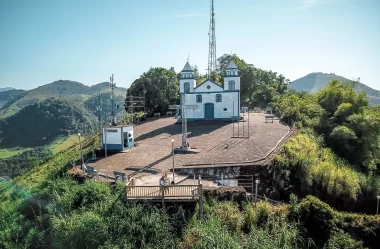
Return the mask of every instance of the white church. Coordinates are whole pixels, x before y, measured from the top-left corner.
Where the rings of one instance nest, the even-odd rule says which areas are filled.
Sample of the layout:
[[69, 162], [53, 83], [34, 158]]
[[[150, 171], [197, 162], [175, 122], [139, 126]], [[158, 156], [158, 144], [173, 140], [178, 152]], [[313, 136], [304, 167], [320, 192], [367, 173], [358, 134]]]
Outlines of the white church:
[[233, 60], [231, 60], [225, 72], [223, 85], [216, 83], [209, 79], [206, 80], [197, 86], [194, 72], [188, 61], [181, 72], [180, 79], [181, 110], [183, 103], [182, 98], [185, 94], [186, 105], [193, 107], [191, 108], [187, 108], [186, 115], [188, 121], [203, 120], [225, 120], [223, 121], [239, 120], [240, 116], [240, 78], [237, 66], [236, 65]]

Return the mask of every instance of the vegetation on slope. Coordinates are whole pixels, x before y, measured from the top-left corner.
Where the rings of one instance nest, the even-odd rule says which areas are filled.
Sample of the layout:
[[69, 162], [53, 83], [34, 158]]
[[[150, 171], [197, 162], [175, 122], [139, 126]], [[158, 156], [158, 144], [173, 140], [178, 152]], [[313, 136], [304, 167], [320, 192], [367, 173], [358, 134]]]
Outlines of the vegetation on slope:
[[[109, 83], [105, 82], [90, 87], [78, 82], [66, 80], [60, 80], [39, 87], [23, 93], [16, 98], [8, 102], [4, 105], [0, 114], [6, 117], [10, 116], [24, 108], [28, 106], [53, 97], [58, 98], [64, 99], [77, 104], [82, 104], [91, 97], [95, 96], [100, 93], [110, 92]], [[115, 91], [116, 95], [121, 95], [125, 96], [127, 90], [116, 86]]]
[[[146, 205], [127, 205], [120, 197], [123, 185], [110, 185], [92, 180], [86, 180], [82, 185], [68, 177], [65, 173], [72, 163], [79, 158], [78, 145], [58, 153], [41, 165], [30, 168], [25, 173], [11, 181], [0, 181], [0, 247], [9, 248], [184, 248], [261, 248], [265, 249], [280, 248], [357, 248], [376, 248], [378, 235], [380, 237], [380, 217], [337, 212], [316, 198], [309, 195], [299, 203], [293, 195], [290, 205], [272, 206], [265, 202], [259, 202], [256, 208], [250, 203], [217, 202], [213, 200], [207, 200], [204, 209], [204, 218], [199, 218], [197, 209], [174, 207], [164, 209]], [[98, 142], [94, 136], [91, 140], [86, 140], [83, 147], [87, 152]]]
[[351, 86], [342, 84], [337, 81], [332, 81], [327, 87], [319, 92], [315, 95], [290, 91], [282, 100], [279, 104], [279, 106], [283, 113], [283, 120], [287, 121], [290, 119], [296, 121], [299, 127], [311, 128], [319, 134], [323, 135], [326, 145], [331, 148], [340, 156], [346, 159], [352, 164], [360, 170], [367, 173], [379, 174], [378, 164], [380, 157], [380, 117], [379, 106], [369, 107], [365, 93], [356, 93]]
[[289, 84], [289, 88], [298, 91], [303, 91], [311, 93], [316, 93], [321, 90], [327, 86], [330, 81], [336, 80], [349, 85], [353, 86], [356, 91], [361, 92], [366, 92], [370, 103], [373, 104], [380, 104], [380, 91], [371, 88], [357, 81], [344, 78], [344, 77], [333, 74], [319, 73], [312, 73], [294, 81]]
[[20, 90], [12, 89], [14, 90], [0, 91], [0, 104], [1, 102], [0, 108], [3, 108], [4, 104], [17, 98], [21, 98], [25, 93], [27, 91], [21, 90]]
[[87, 134], [91, 133], [95, 129], [94, 118], [85, 109], [78, 106], [75, 106], [64, 100], [51, 98], [39, 103], [26, 107], [15, 115], [0, 121], [0, 145], [2, 148], [23, 147], [32, 147], [46, 145], [51, 143], [56, 139], [60, 137], [78, 133]]
[[300, 133], [286, 143], [280, 155], [277, 156], [274, 164], [279, 174], [279, 185], [286, 197], [292, 192], [296, 193], [301, 196], [312, 194], [320, 198], [338, 209], [351, 210], [373, 213], [376, 202], [376, 197], [380, 191], [380, 169], [379, 165], [380, 155], [380, 112], [377, 106], [369, 107], [365, 93], [357, 93], [351, 86], [332, 81], [327, 87], [316, 94], [301, 93], [293, 91], [288, 92], [279, 103], [279, 108], [283, 114], [283, 120], [287, 122], [296, 121]]

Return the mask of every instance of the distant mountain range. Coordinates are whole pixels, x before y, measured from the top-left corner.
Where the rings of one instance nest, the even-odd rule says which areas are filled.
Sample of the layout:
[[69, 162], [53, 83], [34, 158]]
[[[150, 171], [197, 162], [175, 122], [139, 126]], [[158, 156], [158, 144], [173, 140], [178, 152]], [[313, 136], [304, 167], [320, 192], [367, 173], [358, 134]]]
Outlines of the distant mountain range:
[[[4, 97], [0, 95], [0, 102], [2, 101], [0, 112], [0, 116], [4, 117], [8, 117], [16, 113], [27, 106], [31, 105], [52, 97], [61, 98], [77, 104], [84, 104], [88, 100], [96, 96], [98, 93], [102, 94], [110, 93], [109, 83], [105, 82], [94, 85], [90, 87], [78, 82], [66, 80], [59, 80], [25, 92], [19, 92], [18, 95], [9, 91], [3, 92]], [[116, 87], [114, 91], [115, 98], [118, 102], [123, 101], [128, 89]]]
[[[55, 140], [65, 138], [71, 134], [82, 133], [89, 133], [97, 127], [98, 121], [97, 117], [102, 113], [102, 120], [105, 121], [110, 117], [112, 105], [111, 104], [111, 90], [108, 82], [99, 83], [90, 87], [75, 81], [59, 80], [28, 91], [11, 89], [0, 92], [0, 148], [6, 149], [19, 148], [27, 148], [38, 146], [51, 145]], [[116, 115], [121, 116], [124, 112], [124, 104], [125, 96], [127, 92], [127, 88], [116, 87], [114, 90], [114, 100]], [[103, 110], [100, 112], [99, 107]]]
[[14, 90], [14, 88], [10, 87], [6, 87], [4, 88], [0, 88], [0, 92], [12, 90]]
[[0, 120], [0, 147], [3, 148], [16, 148], [14, 147], [28, 148], [50, 144], [59, 138], [68, 136], [79, 132], [83, 134], [90, 134], [96, 127], [97, 123], [90, 112], [82, 106], [73, 104], [66, 100], [57, 98], [50, 98], [43, 101], [27, 106], [15, 114], [8, 118]]
[[338, 80], [342, 83], [349, 83], [354, 85], [355, 90], [367, 92], [367, 94], [370, 104], [380, 104], [380, 91], [371, 88], [362, 83], [353, 81], [338, 75], [333, 74], [319, 73], [311, 73], [307, 75], [290, 83], [289, 86], [290, 89], [294, 89], [298, 91], [304, 91], [312, 93], [315, 93], [327, 86], [328, 83], [333, 80]]

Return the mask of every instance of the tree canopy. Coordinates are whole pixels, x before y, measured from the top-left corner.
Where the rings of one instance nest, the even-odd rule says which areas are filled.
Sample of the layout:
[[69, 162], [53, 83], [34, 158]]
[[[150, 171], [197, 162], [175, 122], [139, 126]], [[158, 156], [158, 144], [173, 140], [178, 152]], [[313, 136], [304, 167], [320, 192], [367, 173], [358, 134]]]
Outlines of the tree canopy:
[[173, 68], [167, 69], [160, 67], [150, 68], [148, 72], [143, 73], [140, 77], [134, 81], [128, 91], [127, 96], [131, 94], [134, 96], [144, 96], [144, 88], [146, 91], [145, 97], [146, 99], [145, 104], [147, 112], [163, 112], [167, 109], [169, 104], [177, 104], [179, 101], [179, 86], [178, 79], [176, 73]]
[[351, 85], [343, 84], [338, 81], [332, 81], [323, 89], [315, 95], [304, 93], [298, 93], [294, 91], [289, 91], [279, 103], [279, 107], [283, 113], [283, 118], [286, 122], [290, 119], [298, 122], [298, 127], [306, 127], [313, 128], [315, 131], [324, 136], [326, 144], [331, 148], [339, 155], [366, 172], [371, 173], [375, 171], [379, 171], [378, 167], [380, 156], [380, 114], [378, 106], [369, 107], [365, 92], [356, 92]]

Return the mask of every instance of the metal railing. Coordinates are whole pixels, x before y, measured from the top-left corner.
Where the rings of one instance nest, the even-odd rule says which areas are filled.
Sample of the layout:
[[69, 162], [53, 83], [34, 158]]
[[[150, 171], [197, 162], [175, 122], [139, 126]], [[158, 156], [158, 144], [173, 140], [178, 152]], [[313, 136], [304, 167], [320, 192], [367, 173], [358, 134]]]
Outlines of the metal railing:
[[152, 186], [134, 186], [126, 183], [125, 190], [125, 196], [126, 200], [134, 200], [139, 199], [143, 200], [162, 199], [198, 199], [201, 194], [201, 185], [174, 185]]

